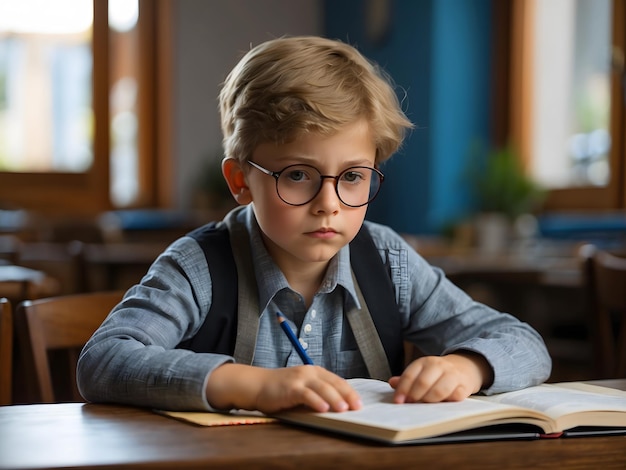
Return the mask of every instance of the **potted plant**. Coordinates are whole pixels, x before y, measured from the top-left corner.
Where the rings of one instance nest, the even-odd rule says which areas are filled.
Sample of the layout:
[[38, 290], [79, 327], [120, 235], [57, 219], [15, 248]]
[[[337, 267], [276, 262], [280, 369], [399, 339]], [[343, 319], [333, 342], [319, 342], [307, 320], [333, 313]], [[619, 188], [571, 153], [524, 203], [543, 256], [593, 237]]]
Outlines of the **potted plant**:
[[533, 213], [544, 198], [544, 190], [525, 172], [518, 154], [511, 145], [484, 153], [477, 158], [471, 159], [471, 164], [469, 168], [470, 184], [476, 202], [476, 235], [478, 247], [484, 252], [495, 253], [502, 251], [507, 244], [511, 234], [513, 223], [521, 216]]

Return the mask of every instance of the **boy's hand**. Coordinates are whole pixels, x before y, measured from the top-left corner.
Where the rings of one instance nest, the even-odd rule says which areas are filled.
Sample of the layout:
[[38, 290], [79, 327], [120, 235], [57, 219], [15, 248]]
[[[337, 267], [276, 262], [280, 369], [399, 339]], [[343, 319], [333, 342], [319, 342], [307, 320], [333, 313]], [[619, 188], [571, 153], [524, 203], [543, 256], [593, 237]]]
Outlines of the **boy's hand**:
[[361, 407], [360, 397], [347, 381], [322, 367], [308, 365], [274, 369], [269, 369], [239, 364], [224, 364], [213, 371], [208, 381], [206, 391], [207, 399], [212, 406], [219, 409], [228, 409], [233, 408], [262, 411], [267, 414], [302, 405], [319, 412], [355, 410]]
[[443, 356], [427, 356], [419, 358], [411, 363], [400, 376], [393, 377], [388, 381], [395, 390], [394, 399], [395, 403], [458, 401], [465, 399], [470, 395], [477, 392], [486, 384], [492, 383], [492, 371], [485, 358], [477, 354], [465, 351]]

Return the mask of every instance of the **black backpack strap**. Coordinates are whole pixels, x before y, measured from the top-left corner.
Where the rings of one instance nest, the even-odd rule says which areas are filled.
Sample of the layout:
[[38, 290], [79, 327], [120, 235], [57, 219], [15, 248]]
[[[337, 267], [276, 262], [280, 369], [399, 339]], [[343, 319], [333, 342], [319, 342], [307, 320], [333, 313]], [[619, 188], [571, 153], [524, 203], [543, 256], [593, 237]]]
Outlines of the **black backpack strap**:
[[353, 270], [379, 336], [383, 345], [393, 375], [400, 375], [404, 368], [404, 342], [402, 334], [402, 327], [394, 290], [390, 275], [388, 264], [383, 262], [369, 232], [363, 225], [360, 231], [350, 244], [351, 262]]
[[[237, 331], [238, 276], [226, 225], [211, 222], [187, 234], [197, 241], [205, 254], [211, 274], [212, 286], [212, 304], [204, 323], [194, 337], [182, 343], [177, 347], [200, 352], [212, 352], [233, 355]], [[385, 351], [393, 375], [401, 374], [404, 367], [404, 344], [402, 334], [402, 327], [388, 265], [383, 262], [367, 228], [364, 225], [350, 244], [351, 264], [358, 283]]]
[[228, 230], [224, 224], [217, 225], [214, 221], [192, 231], [188, 235], [196, 240], [204, 252], [211, 273], [212, 291], [212, 305], [202, 326], [193, 338], [182, 343], [177, 347], [198, 352], [211, 352], [229, 355], [233, 355], [237, 330], [237, 306], [238, 290], [237, 271], [232, 252]]

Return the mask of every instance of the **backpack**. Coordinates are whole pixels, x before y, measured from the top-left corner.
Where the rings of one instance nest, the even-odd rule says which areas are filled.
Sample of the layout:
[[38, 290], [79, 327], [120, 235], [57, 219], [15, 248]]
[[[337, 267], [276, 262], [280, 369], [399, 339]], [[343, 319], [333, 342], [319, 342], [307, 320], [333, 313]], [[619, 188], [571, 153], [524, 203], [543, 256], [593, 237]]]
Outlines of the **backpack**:
[[[212, 304], [204, 322], [194, 337], [182, 343], [177, 347], [199, 352], [208, 352], [231, 355], [233, 354], [237, 332], [237, 305], [238, 283], [237, 270], [233, 256], [228, 229], [225, 225], [211, 222], [192, 231], [187, 235], [195, 239], [204, 252], [211, 274], [213, 299]], [[404, 366], [404, 347], [400, 318], [388, 267], [382, 260], [367, 228], [364, 225], [350, 244], [350, 256], [352, 268], [383, 346], [391, 371], [395, 375], [401, 374]]]

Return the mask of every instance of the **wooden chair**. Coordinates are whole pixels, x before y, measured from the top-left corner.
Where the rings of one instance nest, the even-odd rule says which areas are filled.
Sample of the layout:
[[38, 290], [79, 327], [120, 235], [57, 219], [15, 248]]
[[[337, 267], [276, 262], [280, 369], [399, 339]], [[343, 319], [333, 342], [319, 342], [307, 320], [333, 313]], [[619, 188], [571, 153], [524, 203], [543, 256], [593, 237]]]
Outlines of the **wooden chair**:
[[[24, 357], [26, 366], [32, 368], [28, 373], [35, 377], [35, 381], [32, 402], [50, 403], [64, 401], [82, 401], [76, 385], [75, 368], [80, 350], [116, 304], [121, 301], [124, 291], [108, 291], [67, 295], [22, 302], [17, 307], [15, 314], [16, 327], [21, 350]], [[66, 353], [55, 356], [59, 352]]]
[[5, 298], [0, 298], [0, 405], [7, 405], [12, 404], [12, 382], [13, 324], [11, 302]]
[[626, 257], [597, 248], [592, 245], [584, 245], [580, 250], [583, 260], [584, 271], [589, 293], [589, 309], [591, 313], [595, 364], [596, 370], [600, 378], [621, 378], [626, 377]]

